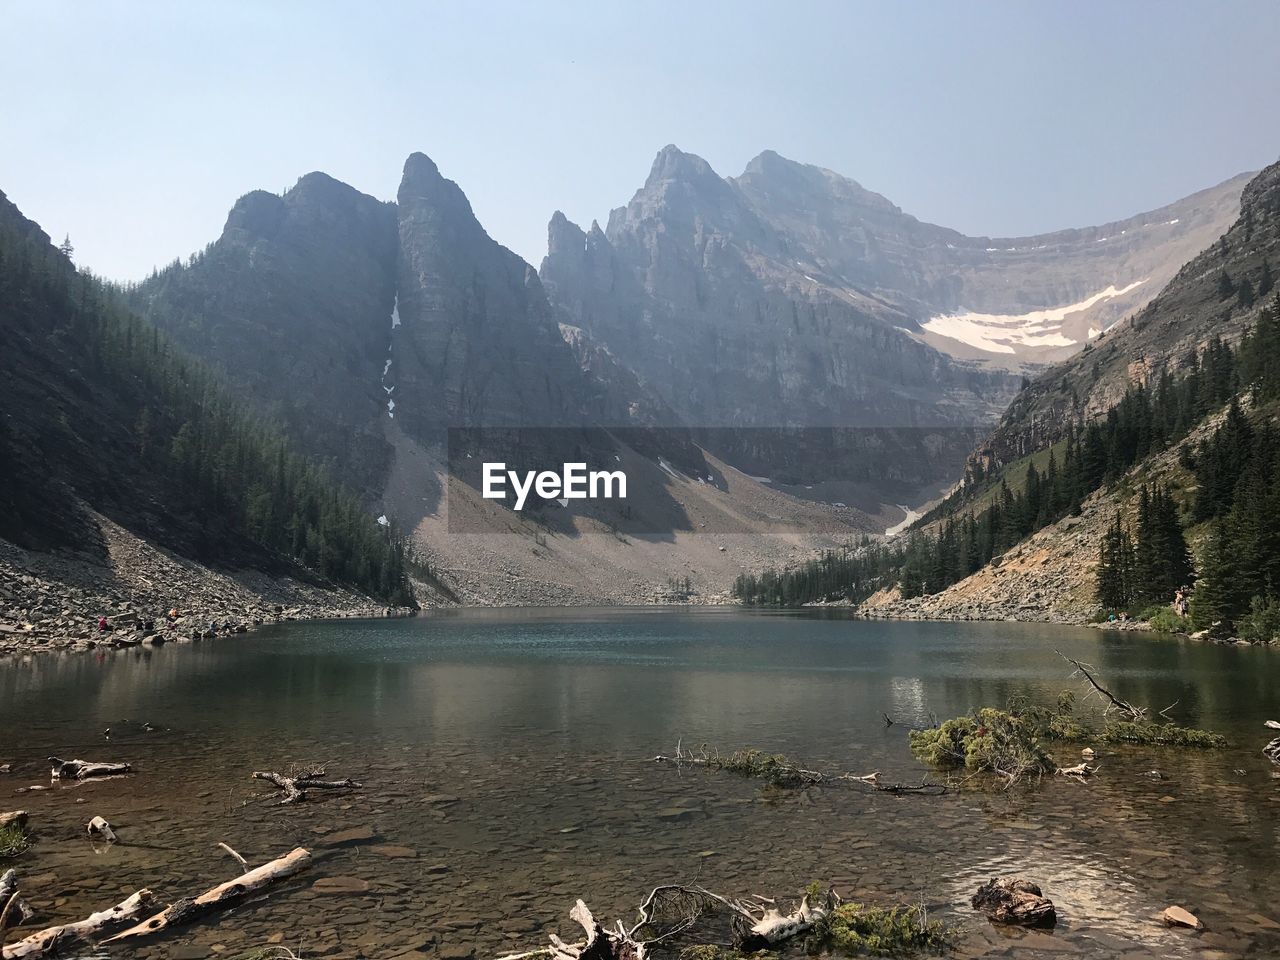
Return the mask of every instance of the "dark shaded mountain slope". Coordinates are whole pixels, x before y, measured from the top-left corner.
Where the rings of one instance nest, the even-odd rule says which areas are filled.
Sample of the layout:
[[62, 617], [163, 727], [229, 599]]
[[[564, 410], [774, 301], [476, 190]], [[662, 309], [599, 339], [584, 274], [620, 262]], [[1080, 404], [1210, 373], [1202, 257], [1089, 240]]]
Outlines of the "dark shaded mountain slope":
[[84, 511], [86, 507], [183, 556], [206, 563], [324, 577], [398, 601], [410, 599], [400, 545], [265, 426], [246, 415], [203, 368], [173, 348], [156, 329], [129, 311], [116, 292], [76, 267], [0, 193], [0, 328], [6, 348], [0, 352], [0, 380], [5, 386], [0, 421], [0, 536], [26, 548], [100, 549]]

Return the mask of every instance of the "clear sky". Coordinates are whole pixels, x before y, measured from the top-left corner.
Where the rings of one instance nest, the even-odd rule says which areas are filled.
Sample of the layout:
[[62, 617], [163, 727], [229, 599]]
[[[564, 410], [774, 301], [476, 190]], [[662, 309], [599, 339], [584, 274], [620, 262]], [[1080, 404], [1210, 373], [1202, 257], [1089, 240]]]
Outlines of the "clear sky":
[[546, 222], [557, 207], [585, 226], [631, 198], [660, 147], [671, 141], [732, 176], [764, 148], [849, 175], [919, 217], [973, 234], [1011, 235], [1103, 222], [1148, 209], [1280, 158], [1280, 5], [1273, 0], [1039, 3], [690, 0], [394, 3], [0, 0], [0, 188], [58, 239], [69, 232], [80, 262], [114, 279], [133, 279], [216, 238], [234, 199], [255, 187], [279, 191], [316, 168], [383, 199], [393, 199], [405, 156], [423, 150], [463, 187], [489, 233], [537, 265], [544, 253]]

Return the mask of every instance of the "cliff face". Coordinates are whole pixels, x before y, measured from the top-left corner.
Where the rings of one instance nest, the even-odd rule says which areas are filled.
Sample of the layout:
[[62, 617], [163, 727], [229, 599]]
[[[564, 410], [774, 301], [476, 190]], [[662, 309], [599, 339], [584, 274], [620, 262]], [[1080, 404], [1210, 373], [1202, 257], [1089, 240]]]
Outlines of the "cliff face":
[[451, 426], [563, 426], [585, 422], [583, 376], [568, 345], [563, 341], [535, 269], [489, 237], [476, 219], [462, 190], [452, 181], [444, 179], [433, 162], [421, 153], [408, 158], [398, 196], [399, 256], [397, 262], [398, 325], [392, 333], [387, 385], [393, 386], [394, 414], [412, 432], [421, 434]]
[[794, 240], [769, 222], [743, 187], [718, 177], [704, 161], [668, 146], [659, 154], [648, 180], [628, 206], [612, 213], [607, 232], [595, 225], [585, 234], [559, 214], [552, 220], [542, 273], [550, 295], [567, 322], [588, 332], [649, 383], [685, 422], [706, 427], [859, 427], [963, 425], [992, 419], [1011, 395], [1011, 377], [958, 365], [897, 327], [907, 316], [869, 294], [824, 286], [797, 265]]
[[221, 237], [186, 264], [176, 263], [143, 284], [133, 297], [151, 319], [193, 352], [214, 364], [261, 409], [283, 420], [290, 433], [337, 474], [372, 499], [380, 496], [394, 453], [385, 435], [389, 420], [419, 440], [440, 440], [449, 426], [550, 426], [583, 423], [588, 381], [555, 322], [535, 270], [485, 234], [458, 185], [443, 178], [430, 158], [416, 153], [407, 161], [397, 203], [382, 203], [322, 174], [309, 174], [281, 197], [259, 191], [244, 196], [232, 209]]
[[551, 221], [542, 277], [563, 318], [598, 339], [647, 380], [687, 422], [709, 425], [878, 425], [991, 423], [1011, 398], [1017, 373], [1074, 352], [1130, 310], [1148, 301], [1185, 261], [1214, 240], [1234, 218], [1244, 178], [1237, 178], [1159, 210], [1102, 226], [1020, 238], [975, 238], [918, 220], [852, 180], [765, 151], [737, 178], [720, 178], [705, 161], [670, 146], [660, 152], [645, 184], [626, 206], [612, 212], [607, 229], [584, 232], [558, 214]]
[[311, 454], [345, 475], [357, 489], [374, 490], [391, 454], [376, 422], [386, 403], [380, 379], [391, 335], [398, 243], [396, 209], [320, 173], [311, 173], [281, 197], [257, 190], [240, 199], [230, 212], [221, 237], [185, 264], [177, 262], [146, 281], [134, 296], [146, 316], [185, 347], [220, 370], [229, 383], [281, 421]]

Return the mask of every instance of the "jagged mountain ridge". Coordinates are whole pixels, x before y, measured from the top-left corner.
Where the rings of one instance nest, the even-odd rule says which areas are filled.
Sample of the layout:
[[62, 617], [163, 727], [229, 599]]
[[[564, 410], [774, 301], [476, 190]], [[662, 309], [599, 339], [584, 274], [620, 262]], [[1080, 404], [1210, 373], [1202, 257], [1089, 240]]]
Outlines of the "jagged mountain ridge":
[[603, 342], [690, 422], [746, 424], [836, 423], [992, 422], [1013, 394], [1000, 369], [1021, 370], [1066, 356], [1155, 294], [1182, 264], [1219, 235], [1235, 217], [1243, 176], [1151, 212], [1107, 225], [1021, 238], [972, 237], [910, 217], [885, 198], [836, 173], [764, 152], [737, 178], [722, 178], [703, 160], [669, 145], [658, 154], [646, 183], [626, 206], [612, 211], [606, 229], [580, 230], [559, 213], [552, 218], [542, 277], [563, 319]]
[[408, 158], [396, 203], [385, 203], [319, 173], [306, 175], [281, 197], [256, 190], [235, 203], [221, 237], [187, 263], [175, 263], [142, 284], [132, 295], [147, 316], [187, 347], [212, 363], [266, 411], [280, 418], [311, 452], [370, 499], [379, 498], [395, 452], [386, 430], [391, 419], [422, 441], [441, 442], [449, 426], [561, 426], [588, 422], [591, 385], [559, 331], [534, 270], [483, 231], [462, 191], [423, 154]]

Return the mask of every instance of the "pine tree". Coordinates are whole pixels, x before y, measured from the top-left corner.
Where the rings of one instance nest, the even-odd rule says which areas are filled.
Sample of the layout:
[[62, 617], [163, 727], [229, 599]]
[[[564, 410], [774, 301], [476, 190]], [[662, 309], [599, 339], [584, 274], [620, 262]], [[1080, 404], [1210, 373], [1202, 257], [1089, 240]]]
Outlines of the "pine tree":
[[1234, 584], [1236, 572], [1225, 522], [1219, 518], [1214, 524], [1207, 539], [1201, 560], [1200, 577], [1192, 600], [1191, 611], [1193, 625], [1198, 629], [1210, 630], [1214, 635], [1225, 635], [1231, 628], [1231, 611], [1237, 608], [1239, 603]]

